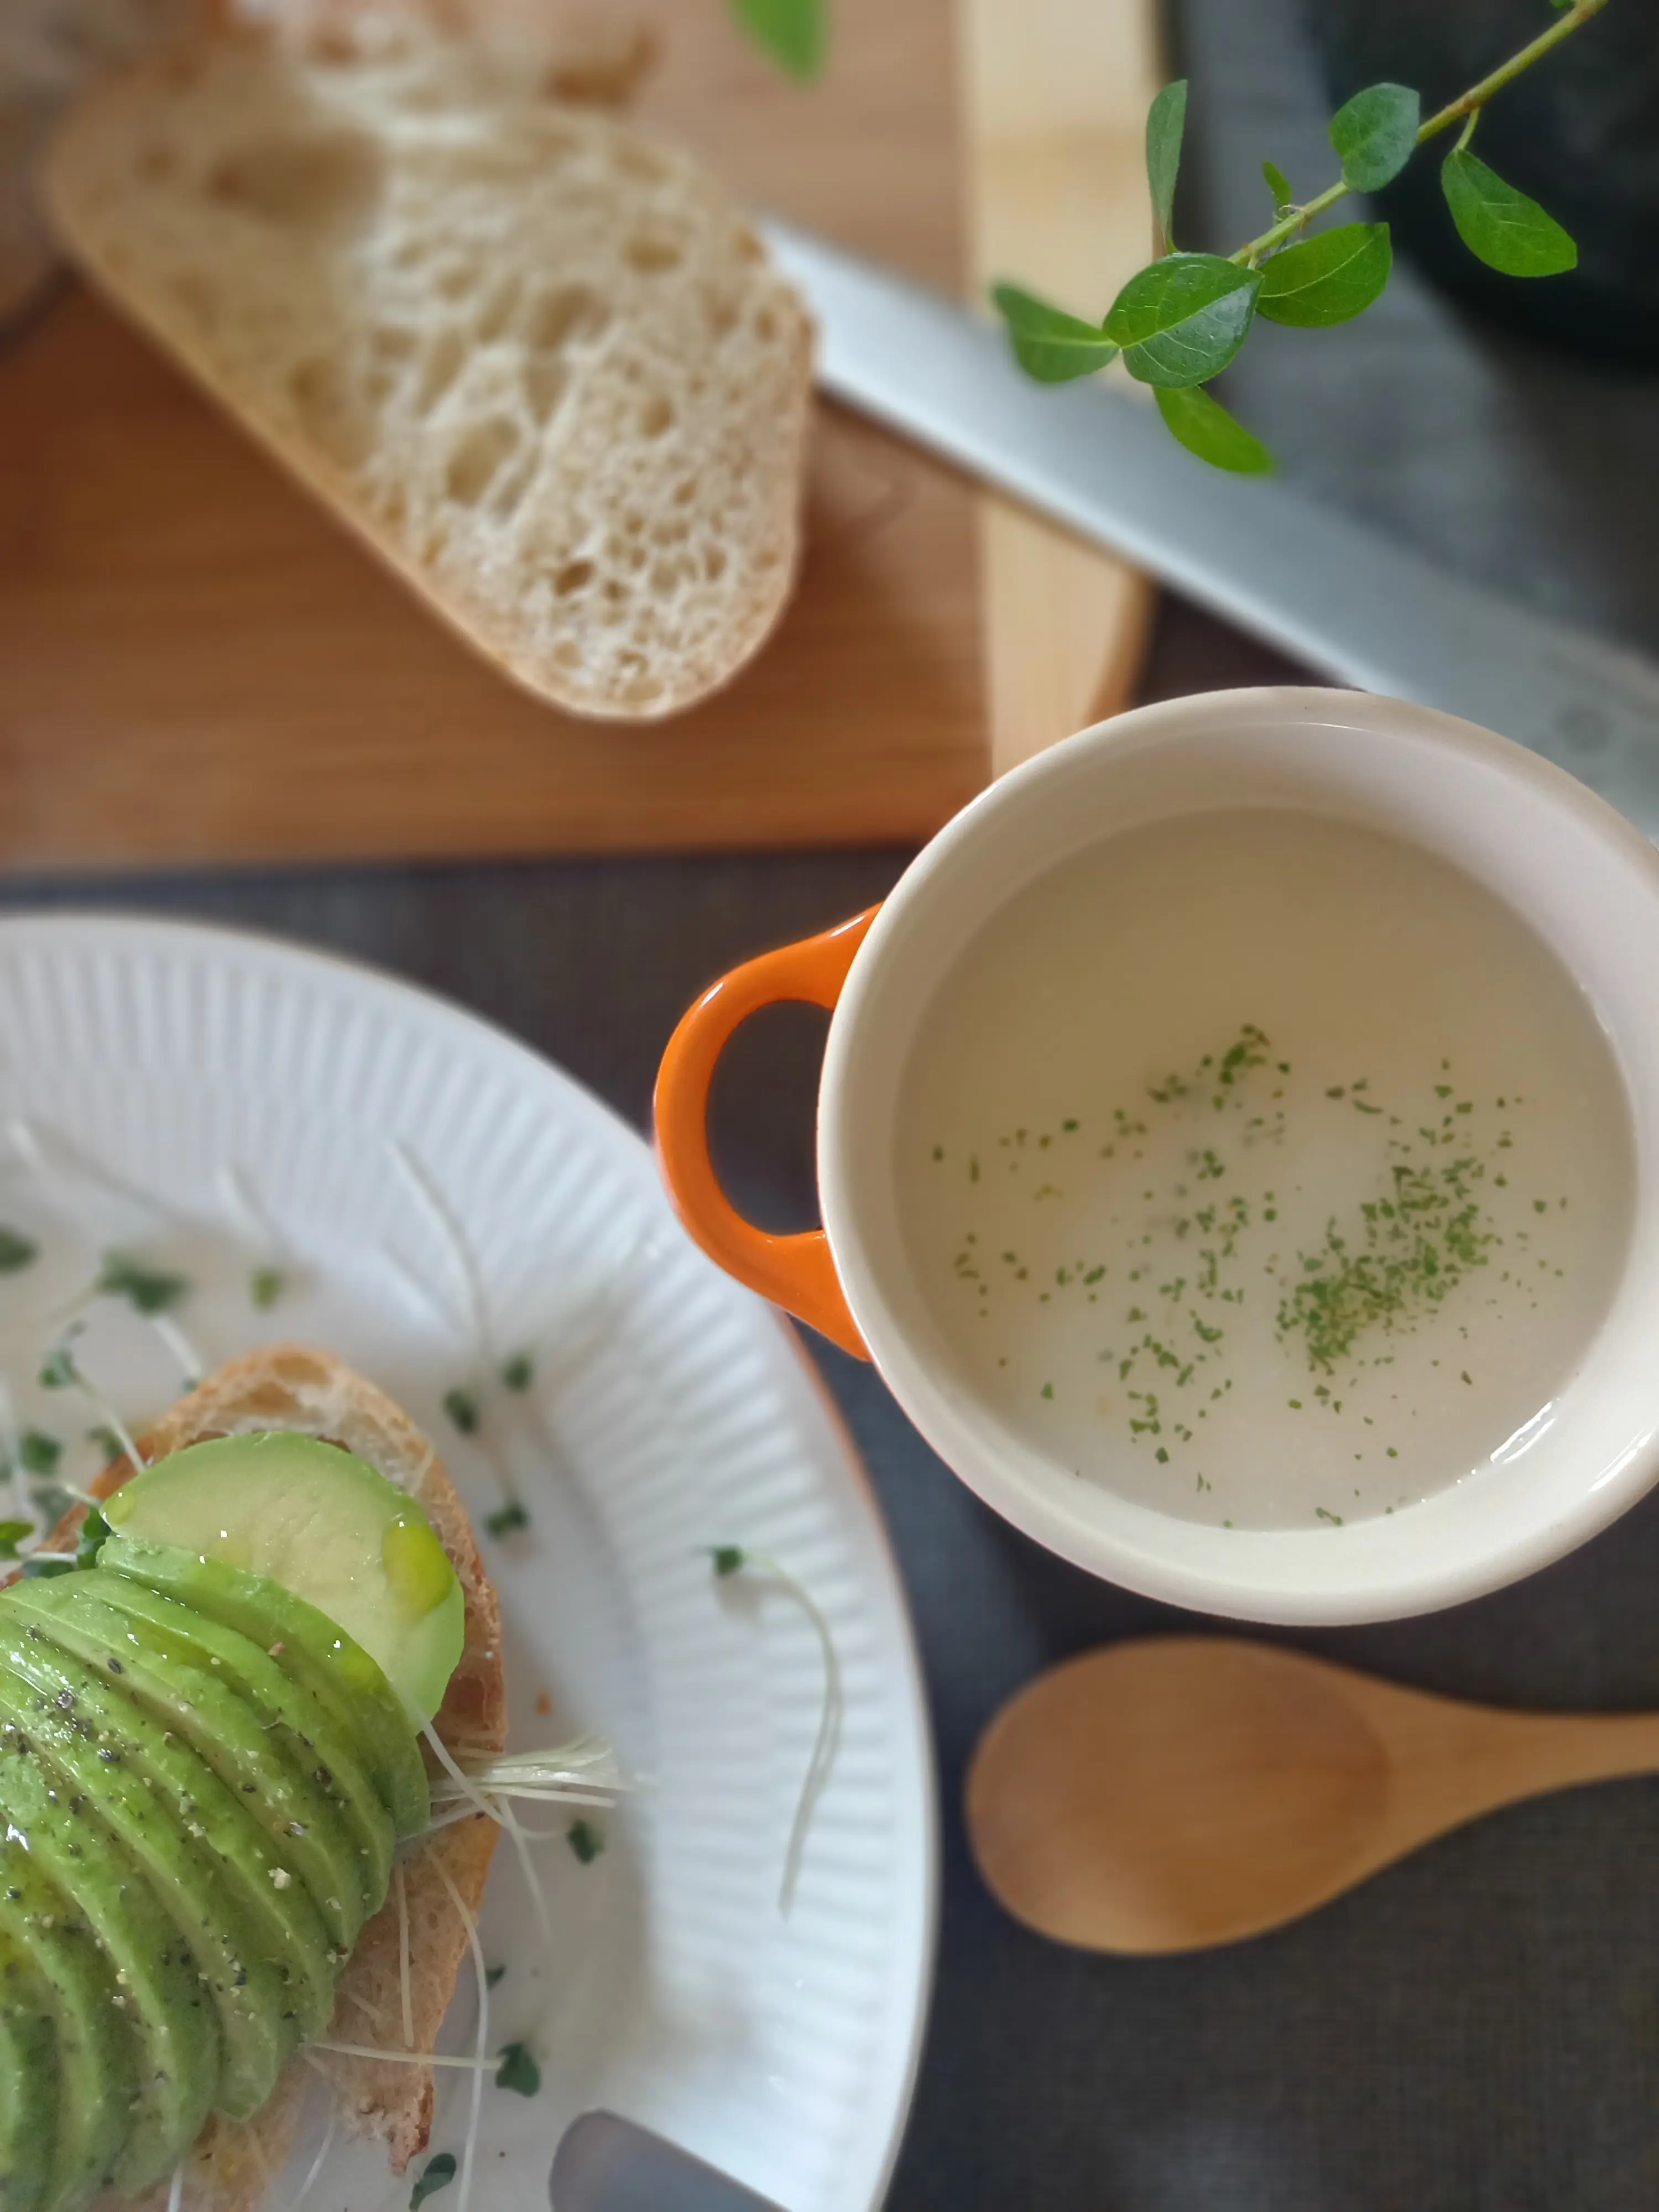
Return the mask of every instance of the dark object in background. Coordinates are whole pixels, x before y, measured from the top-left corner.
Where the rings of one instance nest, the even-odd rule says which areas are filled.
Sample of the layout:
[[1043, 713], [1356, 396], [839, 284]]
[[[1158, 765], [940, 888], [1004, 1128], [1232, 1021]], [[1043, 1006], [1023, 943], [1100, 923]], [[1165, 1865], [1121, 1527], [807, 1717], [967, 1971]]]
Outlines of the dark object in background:
[[[1403, 244], [1435, 281], [1507, 326], [1595, 358], [1659, 368], [1659, 13], [1650, 0], [1613, 0], [1613, 4], [1498, 95], [1478, 123], [1473, 149], [1506, 179], [1539, 201], [1578, 242], [1579, 267], [1564, 276], [1523, 280], [1501, 276], [1478, 262], [1458, 240], [1439, 188], [1439, 165], [1454, 137], [1431, 142], [1376, 202]], [[1549, 25], [1545, 0], [1314, 0], [1306, 11], [1310, 37], [1321, 57], [1334, 106], [1369, 83], [1392, 80], [1419, 89], [1425, 116], [1458, 95]]]

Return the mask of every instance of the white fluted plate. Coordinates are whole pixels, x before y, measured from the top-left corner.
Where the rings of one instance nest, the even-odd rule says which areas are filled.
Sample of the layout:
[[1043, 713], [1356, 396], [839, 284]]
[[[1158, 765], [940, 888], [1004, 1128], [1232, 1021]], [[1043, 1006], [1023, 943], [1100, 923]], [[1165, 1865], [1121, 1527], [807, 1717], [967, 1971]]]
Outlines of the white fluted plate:
[[[933, 1785], [917, 1661], [892, 1559], [853, 1449], [786, 1327], [702, 1258], [674, 1224], [641, 1140], [567, 1076], [476, 1018], [382, 975], [270, 940], [144, 919], [26, 915], [0, 921], [0, 1222], [40, 1239], [41, 1261], [0, 1279], [0, 1360], [20, 1427], [36, 1426], [65, 1443], [63, 1474], [84, 1482], [98, 1462], [90, 1407], [37, 1385], [39, 1360], [103, 1249], [126, 1248], [191, 1278], [178, 1320], [204, 1364], [276, 1337], [327, 1344], [382, 1382], [437, 1438], [479, 1523], [501, 1501], [497, 1455], [527, 1503], [529, 1528], [483, 1544], [502, 1597], [515, 1747], [600, 1730], [643, 1786], [604, 1822], [605, 1850], [586, 1866], [567, 1846], [557, 1808], [526, 1808], [554, 1932], [546, 1946], [514, 1855], [500, 1850], [482, 1924], [487, 1960], [507, 1969], [490, 1997], [489, 2046], [527, 2039], [544, 2081], [531, 2100], [485, 2084], [472, 2206], [544, 2212], [552, 2147], [570, 2118], [597, 2105], [634, 2116], [795, 2212], [866, 2212], [882, 2198], [910, 2094], [931, 1967], [935, 1888]], [[787, 1841], [820, 1716], [824, 1673], [811, 1621], [763, 1576], [715, 1580], [708, 1548], [725, 1543], [773, 1555], [802, 1581], [830, 1620], [847, 1688], [842, 1747], [808, 1837], [793, 1911], [777, 1906]], [[81, 1363], [124, 1414], [142, 1420], [179, 1390], [174, 1354], [129, 1307], [100, 1300], [81, 1345]], [[447, 1389], [477, 1380], [464, 1280], [445, 1236], [392, 1158], [401, 1143], [462, 1227], [482, 1291], [490, 1364], [528, 1350], [535, 1380], [521, 1395], [484, 1378], [478, 1436], [459, 1437], [441, 1408]], [[388, 2212], [410, 2196], [369, 2148], [331, 2149], [307, 2204]], [[441, 2079], [433, 2149], [462, 2152], [471, 2081], [459, 2070]], [[443, 2047], [471, 2050], [477, 2004], [465, 1974]], [[252, 1268], [277, 1259], [287, 1288], [270, 1312], [252, 1302]], [[270, 2199], [285, 2207], [311, 2161], [302, 2154]], [[431, 2201], [459, 2212], [458, 2184]]]

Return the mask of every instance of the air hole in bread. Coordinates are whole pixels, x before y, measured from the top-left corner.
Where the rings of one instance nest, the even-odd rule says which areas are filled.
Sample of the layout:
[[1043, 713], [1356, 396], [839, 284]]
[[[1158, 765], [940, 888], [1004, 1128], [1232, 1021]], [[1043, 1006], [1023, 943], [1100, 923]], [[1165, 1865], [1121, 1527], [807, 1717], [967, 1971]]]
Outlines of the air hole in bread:
[[380, 196], [382, 160], [372, 142], [356, 133], [340, 131], [256, 142], [224, 155], [210, 172], [205, 186], [210, 198], [275, 225], [311, 230], [362, 220]]
[[304, 433], [324, 454], [343, 466], [356, 466], [365, 458], [372, 441], [372, 429], [338, 362], [330, 356], [300, 362], [289, 375], [289, 394]]
[[480, 313], [477, 325], [477, 337], [481, 343], [493, 343], [503, 333], [521, 297], [522, 285], [518, 276], [512, 276], [497, 286]]
[[569, 377], [561, 361], [532, 356], [524, 366], [525, 399], [537, 425], [544, 426], [553, 415], [568, 387]]
[[610, 311], [599, 295], [586, 285], [571, 284], [544, 291], [536, 301], [528, 317], [527, 341], [537, 352], [556, 353], [574, 340], [597, 337], [610, 321]]
[[641, 433], [647, 439], [653, 440], [663, 436], [673, 425], [677, 418], [674, 405], [665, 395], [658, 394], [647, 402], [640, 418]]
[[496, 416], [487, 418], [470, 430], [451, 455], [446, 474], [446, 489], [451, 501], [465, 506], [475, 506], [482, 498], [503, 464], [517, 449], [520, 435], [517, 425], [507, 416]]
[[755, 315], [753, 328], [757, 337], [769, 344], [775, 340], [777, 334], [777, 323], [775, 315], [770, 307], [763, 307]]
[[726, 298], [710, 295], [706, 304], [710, 337], [717, 343], [726, 337], [736, 325], [738, 317], [736, 307]]
[[179, 164], [175, 152], [166, 144], [157, 143], [145, 148], [137, 159], [138, 174], [148, 183], [163, 184], [168, 182], [177, 174]]
[[453, 263], [439, 271], [434, 279], [434, 289], [445, 300], [455, 301], [468, 298], [474, 291], [477, 280], [476, 269], [468, 264]]
[[678, 242], [659, 237], [639, 235], [629, 240], [624, 248], [624, 257], [632, 268], [641, 274], [653, 275], [666, 273], [680, 267], [684, 258], [682, 248]]
[[594, 562], [585, 559], [577, 559], [566, 563], [555, 573], [552, 580], [554, 593], [561, 599], [569, 599], [580, 593], [592, 580], [595, 573]]
[[465, 347], [460, 334], [452, 327], [441, 331], [428, 358], [416, 398], [416, 410], [422, 414], [428, 412], [452, 386], [465, 360]]
[[725, 549], [716, 544], [705, 549], [703, 558], [703, 572], [706, 580], [716, 582], [724, 574], [727, 565], [727, 556]]
[[622, 173], [648, 182], [665, 182], [671, 173], [668, 163], [652, 148], [632, 139], [621, 139], [616, 145], [613, 155], [614, 164]]

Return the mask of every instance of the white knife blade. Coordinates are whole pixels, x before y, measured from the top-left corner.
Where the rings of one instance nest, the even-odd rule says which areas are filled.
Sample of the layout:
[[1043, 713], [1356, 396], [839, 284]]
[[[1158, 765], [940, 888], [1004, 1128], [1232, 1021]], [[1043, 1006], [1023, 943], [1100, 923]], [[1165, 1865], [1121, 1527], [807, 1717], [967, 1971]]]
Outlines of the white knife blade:
[[1443, 708], [1502, 732], [1552, 758], [1608, 799], [1647, 833], [1659, 837], [1659, 665], [1466, 582], [1362, 525], [1269, 480], [1234, 477], [1207, 468], [1176, 446], [1152, 410], [1095, 382], [1040, 386], [1017, 368], [1002, 331], [945, 298], [781, 222], [760, 225], [775, 258], [802, 293], [818, 325], [817, 382], [827, 393], [1128, 560], [1231, 621], [1350, 684]]

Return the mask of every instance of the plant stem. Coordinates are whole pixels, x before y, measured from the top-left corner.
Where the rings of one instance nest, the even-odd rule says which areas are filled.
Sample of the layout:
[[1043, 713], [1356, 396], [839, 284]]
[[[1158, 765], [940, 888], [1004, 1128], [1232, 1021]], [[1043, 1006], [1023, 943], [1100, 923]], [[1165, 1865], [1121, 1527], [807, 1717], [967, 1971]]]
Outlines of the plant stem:
[[[1576, 4], [1547, 29], [1473, 87], [1421, 124], [1416, 135], [1419, 146], [1443, 132], [1463, 117], [1474, 117], [1492, 96], [1603, 9], [1609, 0], [1576, 0]], [[1340, 179], [1310, 202], [1301, 206], [1229, 257], [1237, 264], [1253, 267], [1262, 255], [1291, 238], [1313, 218], [1347, 196], [1352, 188]]]

